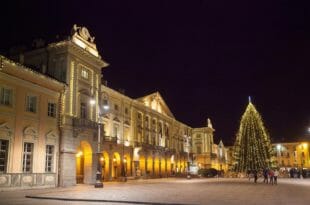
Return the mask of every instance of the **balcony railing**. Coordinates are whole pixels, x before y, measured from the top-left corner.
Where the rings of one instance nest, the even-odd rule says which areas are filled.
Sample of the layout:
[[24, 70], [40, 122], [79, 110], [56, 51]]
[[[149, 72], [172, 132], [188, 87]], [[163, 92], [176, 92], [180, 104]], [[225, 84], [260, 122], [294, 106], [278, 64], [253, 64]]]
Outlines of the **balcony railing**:
[[117, 143], [117, 137], [105, 136], [104, 137], [104, 141], [108, 142], [112, 142]]
[[97, 129], [98, 127], [98, 123], [87, 119], [77, 118], [73, 118], [72, 121], [73, 126], [75, 127], [82, 128]]

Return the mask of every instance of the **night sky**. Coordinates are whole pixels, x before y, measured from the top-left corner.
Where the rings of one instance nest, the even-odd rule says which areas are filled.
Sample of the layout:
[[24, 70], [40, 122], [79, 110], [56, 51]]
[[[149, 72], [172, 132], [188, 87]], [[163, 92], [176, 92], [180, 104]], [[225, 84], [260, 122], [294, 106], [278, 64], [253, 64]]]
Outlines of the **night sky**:
[[10, 1], [10, 3], [1, 3], [0, 53], [7, 55], [9, 48], [14, 45], [29, 44], [36, 38], [42, 38], [52, 41], [57, 35], [62, 36], [69, 35], [73, 24], [87, 27], [91, 35], [96, 37], [95, 41], [102, 57], [111, 65], [103, 71], [104, 79], [108, 81], [108, 86], [117, 89], [125, 89], [125, 94], [134, 98], [143, 96], [156, 91], [160, 92], [172, 112], [178, 120], [193, 127], [205, 126], [207, 118], [211, 118], [215, 131], [215, 140], [223, 139], [225, 144], [232, 144], [239, 126], [239, 122], [248, 102], [248, 96], [252, 96], [252, 101], [262, 116], [273, 141], [292, 141], [298, 138], [310, 139], [307, 129], [310, 123], [310, 18], [309, 6], [285, 1], [219, 1], [159, 1], [125, 1], [115, 0], [94, 2], [90, 1], [52, 1], [48, 4], [42, 1]]

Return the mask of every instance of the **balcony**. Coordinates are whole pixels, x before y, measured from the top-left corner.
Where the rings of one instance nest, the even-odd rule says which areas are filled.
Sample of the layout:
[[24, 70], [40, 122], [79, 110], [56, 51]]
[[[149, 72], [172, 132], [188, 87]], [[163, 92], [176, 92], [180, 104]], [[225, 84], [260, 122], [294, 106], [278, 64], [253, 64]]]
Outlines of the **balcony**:
[[216, 159], [217, 158], [217, 154], [213, 153], [211, 153], [211, 159]]
[[104, 137], [104, 141], [106, 142], [110, 142], [117, 143], [117, 137], [105, 136]]
[[142, 145], [142, 143], [137, 141], [134, 141], [134, 147], [141, 147]]
[[73, 127], [80, 128], [97, 129], [98, 129], [98, 123], [87, 119], [78, 118], [74, 118], [73, 117], [72, 122]]

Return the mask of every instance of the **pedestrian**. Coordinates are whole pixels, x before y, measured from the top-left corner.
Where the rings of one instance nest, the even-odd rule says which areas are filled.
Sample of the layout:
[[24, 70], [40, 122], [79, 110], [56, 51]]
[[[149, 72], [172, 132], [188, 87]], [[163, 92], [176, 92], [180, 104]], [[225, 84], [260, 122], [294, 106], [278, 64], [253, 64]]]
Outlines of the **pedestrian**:
[[279, 171], [276, 169], [274, 172], [274, 184], [277, 185], [277, 179], [279, 175]]
[[269, 183], [273, 185], [274, 183], [274, 172], [271, 168], [269, 171], [269, 175], [268, 173], [269, 177]]
[[263, 182], [268, 184], [268, 170], [266, 167], [263, 171], [264, 181]]
[[252, 171], [250, 170], [247, 171], [248, 179], [250, 182], [252, 175]]
[[257, 182], [258, 175], [257, 170], [254, 170], [253, 174], [254, 176], [254, 183], [258, 183]]

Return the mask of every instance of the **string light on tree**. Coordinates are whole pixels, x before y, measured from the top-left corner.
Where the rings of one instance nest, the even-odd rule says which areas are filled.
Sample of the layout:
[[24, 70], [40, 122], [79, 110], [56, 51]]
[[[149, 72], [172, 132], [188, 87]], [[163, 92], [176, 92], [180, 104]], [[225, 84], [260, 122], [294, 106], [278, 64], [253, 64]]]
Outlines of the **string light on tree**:
[[241, 119], [240, 126], [236, 138], [234, 148], [234, 170], [238, 172], [245, 172], [249, 170], [256, 170], [263, 169], [270, 166], [271, 160], [271, 154], [272, 150], [270, 138], [265, 128], [261, 117], [254, 106], [251, 101], [251, 97], [249, 97], [249, 103]]

